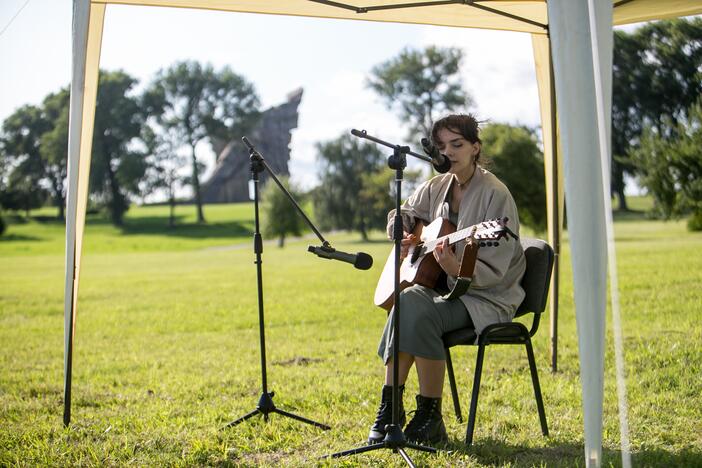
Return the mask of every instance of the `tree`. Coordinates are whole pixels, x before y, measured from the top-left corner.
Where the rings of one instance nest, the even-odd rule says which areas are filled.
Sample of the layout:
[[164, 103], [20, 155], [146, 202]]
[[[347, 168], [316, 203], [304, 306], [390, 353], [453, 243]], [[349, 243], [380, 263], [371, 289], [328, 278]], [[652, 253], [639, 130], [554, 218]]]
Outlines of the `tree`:
[[[631, 33], [616, 30], [614, 38], [612, 122], [612, 192], [618, 196], [620, 209], [627, 209], [624, 193], [624, 173], [632, 175], [639, 173], [639, 168], [634, 166], [629, 158], [629, 148], [638, 148], [640, 135], [645, 127], [654, 127], [660, 136], [665, 131], [676, 131], [676, 121], [687, 118], [687, 111], [702, 92], [702, 18], [691, 18], [648, 23]], [[665, 125], [666, 118], [671, 121], [673, 125]]]
[[40, 143], [40, 152], [43, 163], [44, 174], [49, 184], [51, 195], [58, 210], [58, 219], [64, 219], [66, 191], [65, 182], [67, 175], [68, 143], [69, 103], [70, 96], [68, 88], [63, 88], [59, 92], [48, 95], [43, 102], [43, 111], [47, 120], [51, 121], [53, 128], [42, 135]]
[[2, 210], [3, 206], [2, 199], [5, 193], [5, 183], [6, 179], [4, 173], [6, 169], [5, 164], [0, 164], [0, 237], [5, 233], [7, 226], [2, 214]]
[[26, 210], [39, 207], [46, 200], [47, 190], [58, 209], [58, 219], [64, 219], [65, 194], [64, 181], [66, 177], [67, 164], [66, 159], [67, 145], [68, 92], [65, 88], [57, 93], [48, 95], [41, 106], [26, 105], [19, 108], [4, 121], [0, 141], [3, 163], [8, 169], [6, 176], [8, 184], [4, 198], [6, 205], [17, 205]]
[[463, 88], [460, 71], [463, 54], [459, 48], [442, 48], [434, 46], [429, 46], [422, 50], [405, 49], [396, 57], [375, 66], [367, 80], [367, 85], [381, 96], [388, 109], [397, 111], [401, 119], [408, 124], [411, 139], [419, 135], [429, 135], [435, 118], [439, 114], [444, 114], [449, 111], [456, 112], [466, 109], [472, 104], [471, 98]]
[[0, 165], [0, 237], [4, 234], [7, 228], [7, 225], [3, 217], [2, 209], [3, 207], [2, 199], [5, 193], [5, 179], [4, 175], [5, 169], [4, 165]]
[[[360, 203], [365, 209], [367, 226], [372, 229], [379, 229], [384, 231], [388, 221], [387, 216], [389, 211], [395, 208], [395, 172], [387, 168], [382, 168], [362, 176], [362, 188], [359, 194], [359, 199]], [[402, 190], [405, 197], [413, 192], [422, 176], [422, 172], [418, 170], [406, 170], [403, 174], [403, 181]]]
[[518, 127], [497, 123], [486, 126], [481, 132], [481, 139], [483, 143], [482, 152], [487, 156], [491, 171], [508, 187], [514, 198], [519, 212], [520, 222], [542, 232], [546, 226], [546, 201], [543, 162], [543, 155], [538, 146], [537, 139], [535, 132], [525, 127]]
[[179, 62], [167, 69], [159, 71], [155, 80], [150, 86], [144, 98], [145, 107], [154, 118], [157, 124], [165, 130], [169, 130], [168, 134], [175, 148], [185, 147], [189, 149], [192, 168], [191, 183], [197, 208], [198, 222], [205, 222], [202, 206], [200, 183], [200, 166], [196, 153], [196, 146], [209, 138], [211, 144], [213, 138], [229, 140], [247, 133], [259, 118], [259, 101], [253, 85], [227, 67], [216, 72], [211, 65], [205, 65], [192, 61]]
[[3, 164], [6, 168], [7, 187], [2, 195], [2, 204], [6, 209], [15, 210], [23, 209], [28, 217], [30, 209], [41, 207], [44, 201], [44, 192], [40, 186], [44, 175], [44, 167], [40, 152], [41, 136], [51, 128], [51, 123], [47, 121], [40, 108], [32, 105], [26, 105], [19, 108], [4, 121], [1, 138], [3, 159]]
[[355, 138], [345, 134], [334, 140], [317, 144], [318, 158], [320, 165], [320, 173], [321, 185], [315, 189], [313, 196], [316, 218], [323, 229], [333, 229], [358, 230], [365, 241], [368, 237], [369, 221], [369, 213], [370, 207], [362, 204], [360, 194], [363, 188], [363, 176], [374, 173], [383, 165], [384, 157], [380, 150], [374, 145], [359, 141]]
[[[278, 238], [278, 246], [282, 248], [287, 235], [300, 236], [304, 226], [302, 217], [292, 205], [290, 201], [273, 180], [269, 180], [264, 186], [262, 196], [263, 206], [264, 234], [267, 236], [273, 236]], [[286, 187], [295, 200], [299, 202], [302, 198], [302, 194], [292, 185], [287, 177], [281, 177], [280, 180], [284, 187]]]
[[666, 218], [692, 213], [692, 217], [688, 225], [692, 230], [702, 230], [702, 98], [698, 98], [698, 102], [685, 113], [689, 116], [674, 123], [671, 118], [664, 118], [657, 126], [649, 125], [643, 129], [640, 146], [629, 155], [642, 173], [641, 182], [653, 196], [656, 209]]
[[151, 127], [147, 125], [142, 129], [142, 140], [146, 146], [147, 162], [147, 168], [144, 180], [144, 192], [149, 193], [159, 190], [165, 190], [169, 207], [169, 227], [175, 227], [176, 192], [183, 184], [187, 183], [187, 178], [181, 176], [178, 172], [183, 165], [186, 158], [178, 153], [178, 148], [173, 147], [173, 142], [178, 139], [167, 135], [170, 130], [166, 129], [166, 134], [156, 134]]
[[31, 176], [25, 176], [21, 171], [15, 171], [9, 176], [7, 187], [0, 191], [0, 207], [9, 210], [18, 211], [23, 210], [27, 219], [30, 214], [30, 210], [42, 207], [47, 200], [48, 195], [45, 189], [35, 183]]
[[129, 94], [138, 81], [122, 71], [107, 72], [101, 70], [97, 95], [90, 176], [90, 191], [104, 201], [113, 224], [119, 226], [123, 224], [123, 216], [129, 206], [129, 197], [139, 193], [139, 184], [146, 172], [146, 164], [143, 153], [133, 148], [134, 144], [139, 137], [145, 117], [138, 99]]

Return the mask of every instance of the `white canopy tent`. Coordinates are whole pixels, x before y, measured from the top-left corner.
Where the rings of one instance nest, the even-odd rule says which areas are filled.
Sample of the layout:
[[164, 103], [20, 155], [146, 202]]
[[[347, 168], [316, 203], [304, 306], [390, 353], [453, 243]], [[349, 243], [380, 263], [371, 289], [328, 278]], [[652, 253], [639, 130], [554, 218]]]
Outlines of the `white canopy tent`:
[[[73, 0], [73, 61], [70, 106], [66, 247], [65, 306], [65, 350], [64, 425], [70, 422], [71, 382], [73, 347], [95, 107], [104, 16], [107, 4], [194, 8], [238, 12], [348, 19], [518, 31], [531, 34], [540, 96], [547, 190], [549, 242], [559, 254], [564, 190], [569, 209], [569, 225], [582, 381], [586, 464], [598, 467], [601, 457], [604, 346], [607, 260], [609, 249], [610, 274], [616, 274], [611, 227], [611, 208], [609, 202], [609, 142], [611, 98], [612, 26], [702, 13], [702, 0], [435, 0], [103, 0]], [[555, 366], [558, 283], [558, 261], [552, 283], [551, 318], [552, 359]], [[616, 282], [612, 281], [612, 297], [616, 298]]]

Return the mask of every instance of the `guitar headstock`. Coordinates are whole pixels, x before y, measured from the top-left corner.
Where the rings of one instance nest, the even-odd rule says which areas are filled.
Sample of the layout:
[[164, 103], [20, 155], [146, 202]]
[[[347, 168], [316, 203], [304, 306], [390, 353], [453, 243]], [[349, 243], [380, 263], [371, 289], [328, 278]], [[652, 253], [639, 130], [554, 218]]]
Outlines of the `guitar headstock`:
[[498, 241], [502, 238], [507, 238], [509, 241], [509, 236], [515, 239], [519, 239], [506, 225], [509, 218], [505, 217], [503, 218], [497, 218], [485, 221], [474, 226], [474, 231], [468, 239], [469, 241], [472, 239], [478, 242], [480, 246], [495, 246], [499, 245]]

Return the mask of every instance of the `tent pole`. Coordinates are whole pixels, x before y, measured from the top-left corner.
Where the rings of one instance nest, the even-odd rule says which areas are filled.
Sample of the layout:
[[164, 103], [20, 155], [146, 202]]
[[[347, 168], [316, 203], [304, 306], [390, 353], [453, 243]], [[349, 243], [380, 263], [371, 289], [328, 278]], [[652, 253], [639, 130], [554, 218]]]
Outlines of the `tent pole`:
[[[588, 4], [580, 0], [561, 0], [547, 3], [552, 44], [553, 62], [557, 95], [559, 131], [563, 157], [568, 218], [569, 248], [573, 273], [573, 291], [577, 329], [582, 393], [585, 467], [601, 467], [603, 427], [605, 325], [605, 313], [607, 301], [607, 268], [605, 214], [602, 171], [597, 143], [599, 139], [597, 100]], [[607, 8], [606, 2], [598, 2], [599, 12]]]
[[559, 180], [560, 172], [558, 163], [559, 157], [558, 151], [557, 110], [551, 39], [549, 34], [549, 64], [551, 135], [552, 159], [550, 167], [551, 172], [550, 177], [551, 185], [550, 189], [552, 194], [551, 201], [552, 206], [550, 211], [552, 219], [548, 220], [552, 245], [554, 252], [554, 259], [553, 274], [551, 279], [550, 292], [551, 296], [549, 304], [550, 314], [551, 364], [552, 372], [557, 372], [558, 319], [559, 298], [560, 257], [561, 245], [560, 238], [561, 230]]
[[75, 300], [74, 296], [76, 275], [76, 228], [78, 189], [78, 178], [80, 162], [80, 150], [87, 50], [90, 4], [88, 0], [73, 0], [72, 49], [72, 74], [70, 94], [69, 128], [68, 137], [68, 177], [66, 220], [66, 244], [64, 306], [64, 403], [63, 420], [64, 426], [69, 426], [71, 417], [71, 395], [73, 346], [75, 327]]
[[63, 424], [69, 426], [71, 418], [71, 397], [73, 350], [76, 322], [76, 311], [81, 260], [82, 242], [88, 193], [88, 182], [98, 79], [98, 70], [105, 9], [105, 4], [91, 5], [91, 0], [73, 0], [72, 61], [72, 75], [70, 89], [69, 127], [68, 134], [68, 163], [66, 209], [66, 238], [64, 310], [64, 401]]

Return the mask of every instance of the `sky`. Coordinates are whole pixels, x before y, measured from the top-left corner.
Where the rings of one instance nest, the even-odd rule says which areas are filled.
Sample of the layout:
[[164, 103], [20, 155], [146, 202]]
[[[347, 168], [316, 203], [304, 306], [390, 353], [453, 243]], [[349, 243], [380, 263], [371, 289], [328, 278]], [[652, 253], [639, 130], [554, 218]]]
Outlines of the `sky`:
[[[297, 128], [292, 135], [290, 169], [293, 182], [306, 189], [317, 183], [315, 143], [335, 139], [353, 128], [364, 129], [374, 136], [394, 143], [407, 144], [420, 153], [418, 141], [406, 141], [407, 131], [398, 117], [386, 109], [379, 97], [364, 84], [373, 66], [394, 57], [404, 48], [422, 48], [428, 45], [461, 47], [464, 52], [463, 81], [475, 104], [471, 110], [481, 119], [538, 127], [539, 107], [530, 35], [523, 33], [312, 18], [304, 18], [184, 9], [109, 5], [106, 12], [100, 67], [109, 70], [121, 69], [138, 79], [141, 87], [148, 85], [158, 71], [184, 59], [210, 63], [216, 68], [228, 66], [255, 84], [264, 109], [284, 102], [288, 93], [300, 87], [304, 89]], [[70, 83], [72, 2], [68, 0], [0, 0], [0, 122], [23, 104], [39, 104], [46, 95]], [[201, 159], [211, 167], [215, 156], [204, 146], [198, 149]]]

